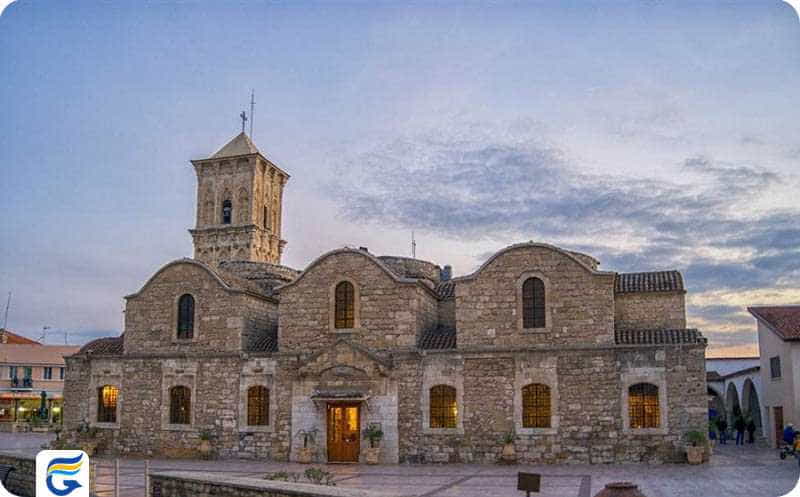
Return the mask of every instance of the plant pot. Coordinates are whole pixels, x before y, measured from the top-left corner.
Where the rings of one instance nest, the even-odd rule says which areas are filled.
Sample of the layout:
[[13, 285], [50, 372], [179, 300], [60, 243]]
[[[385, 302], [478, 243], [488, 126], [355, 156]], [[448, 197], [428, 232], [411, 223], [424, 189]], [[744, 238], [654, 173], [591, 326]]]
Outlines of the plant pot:
[[314, 450], [308, 446], [304, 448], [300, 448], [297, 450], [297, 454], [296, 458], [298, 463], [307, 464], [311, 463], [313, 459], [314, 454]]
[[365, 459], [366, 463], [372, 465], [379, 464], [380, 460], [380, 447], [371, 447], [365, 449]]
[[201, 440], [198, 446], [198, 452], [200, 453], [201, 457], [205, 459], [209, 459], [211, 452], [211, 445], [209, 440]]
[[506, 443], [503, 447], [501, 454], [501, 458], [503, 462], [510, 463], [516, 462], [516, 456], [515, 447], [513, 443]]
[[702, 464], [705, 450], [705, 448], [701, 446], [686, 446], [687, 460], [689, 464]]

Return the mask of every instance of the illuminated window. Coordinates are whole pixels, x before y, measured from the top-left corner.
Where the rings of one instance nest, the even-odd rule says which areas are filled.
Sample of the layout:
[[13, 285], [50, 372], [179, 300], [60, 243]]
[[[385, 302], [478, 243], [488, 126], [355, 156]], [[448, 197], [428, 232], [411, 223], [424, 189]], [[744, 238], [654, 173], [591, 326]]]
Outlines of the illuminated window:
[[98, 388], [98, 398], [97, 421], [103, 423], [116, 423], [117, 419], [118, 388], [110, 385], [106, 385]]
[[250, 426], [265, 426], [269, 424], [269, 390], [263, 386], [253, 386], [248, 389], [247, 404], [247, 424]]
[[545, 384], [530, 384], [522, 388], [522, 423], [524, 428], [551, 428], [551, 409], [550, 388]]
[[176, 386], [171, 388], [169, 392], [170, 398], [170, 424], [191, 424], [191, 392], [189, 388], [184, 386]]
[[654, 385], [646, 383], [640, 383], [631, 386], [629, 389], [629, 414], [630, 426], [632, 429], [649, 428], [658, 428], [660, 425], [660, 415], [658, 393], [658, 387]]
[[544, 284], [541, 279], [533, 277], [528, 279], [523, 283], [522, 296], [523, 328], [543, 328], [546, 326], [545, 321], [545, 289]]
[[445, 385], [438, 385], [430, 388], [430, 428], [456, 428], [458, 412], [456, 397], [456, 388]]
[[354, 327], [354, 288], [351, 282], [345, 281], [338, 283], [335, 289], [335, 329], [349, 329]]
[[183, 294], [178, 301], [178, 313], [177, 338], [182, 339], [189, 339], [193, 338], [193, 331], [195, 300], [190, 294]]

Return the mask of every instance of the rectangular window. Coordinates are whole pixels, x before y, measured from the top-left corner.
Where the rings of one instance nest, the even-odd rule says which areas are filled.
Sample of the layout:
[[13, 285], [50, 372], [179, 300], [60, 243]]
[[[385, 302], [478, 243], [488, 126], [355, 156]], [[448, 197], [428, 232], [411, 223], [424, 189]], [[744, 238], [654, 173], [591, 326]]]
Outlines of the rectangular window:
[[52, 367], [44, 367], [43, 378], [46, 380], [51, 380], [52, 378]]
[[770, 358], [770, 362], [771, 378], [775, 379], [777, 378], [781, 378], [781, 365], [779, 355], [774, 357]]
[[18, 367], [16, 366], [10, 366], [9, 369], [9, 379], [14, 379], [18, 378]]
[[63, 368], [62, 366], [60, 369], [60, 380], [64, 380], [65, 370], [64, 366]]
[[26, 366], [27, 367], [23, 367], [23, 375], [24, 379], [31, 379], [32, 377], [32, 367]]

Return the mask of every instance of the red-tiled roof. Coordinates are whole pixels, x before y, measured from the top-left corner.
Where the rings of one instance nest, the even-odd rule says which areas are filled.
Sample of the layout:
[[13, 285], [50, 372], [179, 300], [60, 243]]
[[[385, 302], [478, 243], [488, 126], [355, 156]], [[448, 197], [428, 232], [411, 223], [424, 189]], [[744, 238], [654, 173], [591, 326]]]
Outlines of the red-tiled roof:
[[783, 306], [760, 306], [748, 307], [748, 311], [755, 317], [766, 325], [784, 340], [800, 340], [800, 305], [785, 305]]
[[10, 344], [33, 345], [42, 345], [41, 343], [27, 338], [12, 332], [9, 330], [0, 327], [0, 344]]
[[121, 335], [120, 337], [107, 337], [94, 340], [86, 344], [80, 349], [78, 353], [83, 354], [121, 355], [123, 352], [123, 339]]

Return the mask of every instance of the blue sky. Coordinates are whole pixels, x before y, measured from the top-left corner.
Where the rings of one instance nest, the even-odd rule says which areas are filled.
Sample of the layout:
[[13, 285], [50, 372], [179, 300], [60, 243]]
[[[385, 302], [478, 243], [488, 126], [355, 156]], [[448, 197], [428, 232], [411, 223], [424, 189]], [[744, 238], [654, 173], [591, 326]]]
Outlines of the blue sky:
[[411, 229], [416, 231], [418, 257], [453, 265], [456, 275], [471, 271], [495, 249], [530, 238], [592, 253], [611, 271], [681, 269], [688, 285], [689, 323], [707, 334], [714, 354], [753, 354], [756, 329], [745, 305], [800, 302], [800, 208], [797, 201], [800, 164], [800, 22], [792, 7], [780, 1], [627, 2], [351, 3], [195, 2], [72, 2], [21, 0], [10, 5], [0, 18], [1, 106], [0, 151], [3, 221], [0, 225], [0, 296], [13, 291], [8, 327], [34, 338], [48, 325], [55, 344], [67, 329], [74, 342], [122, 331], [123, 295], [134, 292], [164, 262], [190, 254], [196, 180], [188, 159], [207, 157], [239, 131], [238, 117], [254, 87], [257, 101], [253, 139], [265, 154], [291, 174], [284, 206], [285, 264], [301, 269], [322, 252], [345, 245], [368, 246], [375, 253], [409, 255]]

